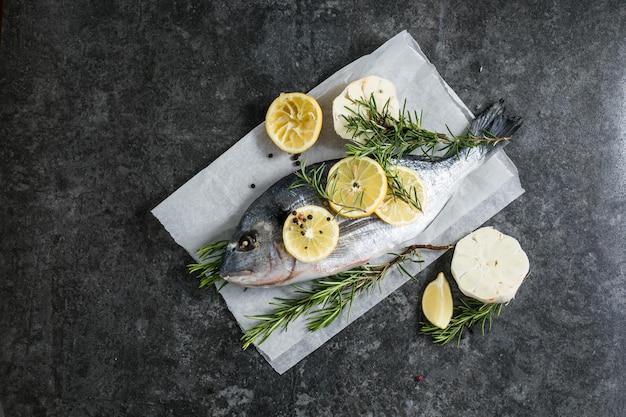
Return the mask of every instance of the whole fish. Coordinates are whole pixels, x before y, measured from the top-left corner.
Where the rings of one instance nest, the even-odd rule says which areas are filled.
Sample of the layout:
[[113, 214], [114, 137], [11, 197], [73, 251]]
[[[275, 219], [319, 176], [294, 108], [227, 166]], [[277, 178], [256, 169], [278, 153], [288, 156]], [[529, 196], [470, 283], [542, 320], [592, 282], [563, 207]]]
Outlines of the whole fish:
[[[416, 170], [426, 185], [427, 203], [422, 217], [415, 223], [404, 226], [392, 226], [382, 221], [375, 215], [353, 219], [338, 216], [340, 231], [338, 246], [328, 258], [314, 263], [303, 263], [298, 261], [287, 252], [282, 241], [282, 230], [285, 219], [295, 209], [308, 204], [323, 205], [315, 191], [308, 187], [288, 188], [297, 178], [295, 173], [280, 179], [250, 205], [243, 215], [227, 248], [221, 264], [220, 275], [227, 282], [246, 287], [265, 287], [290, 284], [332, 275], [366, 263], [399, 247], [404, 243], [417, 237], [440, 213], [455, 191], [455, 185], [468, 174], [479, 166], [499, 147], [509, 141], [504, 141], [461, 150], [458, 154], [433, 160], [418, 155], [406, 155], [394, 162]], [[486, 131], [496, 137], [509, 137], [521, 126], [521, 119], [505, 116], [502, 100], [487, 109], [473, 120], [469, 128], [474, 134], [481, 135]], [[326, 172], [337, 160], [324, 162]], [[308, 168], [314, 168], [320, 165], [316, 163]]]

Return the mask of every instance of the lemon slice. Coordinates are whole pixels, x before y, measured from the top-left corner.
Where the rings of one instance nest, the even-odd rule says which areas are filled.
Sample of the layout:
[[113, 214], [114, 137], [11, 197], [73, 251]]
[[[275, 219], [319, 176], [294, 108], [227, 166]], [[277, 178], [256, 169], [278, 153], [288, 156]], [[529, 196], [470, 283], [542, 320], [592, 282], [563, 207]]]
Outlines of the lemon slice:
[[334, 210], [343, 216], [351, 218], [365, 217], [373, 213], [383, 203], [387, 190], [387, 178], [384, 170], [378, 162], [368, 157], [347, 157], [334, 164], [329, 171], [326, 190], [329, 197], [329, 204]]
[[328, 257], [337, 246], [339, 235], [339, 229], [338, 222], [330, 212], [321, 206], [309, 205], [294, 210], [287, 218], [284, 224], [282, 233], [284, 245], [286, 249], [293, 257], [302, 262], [307, 263], [320, 261]]
[[413, 204], [407, 202], [396, 196], [391, 193], [390, 186], [382, 205], [375, 210], [375, 214], [385, 222], [395, 226], [399, 226], [411, 224], [415, 222], [421, 217], [426, 206], [426, 186], [417, 172], [410, 168], [402, 166], [395, 166], [388, 169], [394, 177], [394, 182], [406, 190], [412, 200], [418, 200], [420, 207], [419, 209]]
[[313, 146], [320, 135], [323, 117], [320, 105], [313, 97], [303, 93], [295, 92], [291, 93], [282, 93], [271, 103], [266, 114], [265, 123], [266, 132], [270, 138], [281, 150], [293, 154], [301, 153]]
[[505, 303], [514, 298], [516, 293], [530, 269], [529, 260], [527, 256], [516, 239], [490, 227], [482, 227], [457, 242], [451, 264], [451, 272], [461, 292], [466, 295], [486, 303]]
[[422, 298], [422, 309], [428, 321], [440, 328], [445, 329], [450, 322], [453, 314], [453, 303], [451, 291], [449, 284], [443, 272], [440, 272], [435, 279], [428, 284], [425, 289]]

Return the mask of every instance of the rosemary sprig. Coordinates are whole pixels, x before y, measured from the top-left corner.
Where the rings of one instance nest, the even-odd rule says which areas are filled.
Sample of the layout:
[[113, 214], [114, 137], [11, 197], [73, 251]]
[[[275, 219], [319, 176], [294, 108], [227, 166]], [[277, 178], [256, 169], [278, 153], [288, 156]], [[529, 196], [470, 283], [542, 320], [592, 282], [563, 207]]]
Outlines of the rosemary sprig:
[[449, 325], [444, 329], [439, 328], [428, 322], [421, 322], [420, 334], [424, 334], [431, 335], [435, 344], [444, 345], [457, 338], [457, 347], [460, 343], [463, 332], [466, 328], [471, 330], [474, 325], [480, 325], [481, 332], [484, 336], [486, 329], [491, 331], [492, 322], [493, 318], [499, 316], [503, 305], [498, 303], [487, 304], [477, 300], [469, 298], [463, 298], [458, 308], [458, 312], [452, 319]]
[[[210, 243], [198, 250], [199, 263], [187, 264], [188, 272], [191, 274], [197, 273], [200, 280], [199, 288], [201, 288], [215, 284], [223, 280], [219, 274], [219, 269], [227, 246], [229, 242], [227, 240], [223, 240], [214, 243]], [[225, 280], [219, 288], [220, 289], [226, 284]]]
[[[313, 281], [310, 287], [294, 286], [296, 290], [296, 296], [292, 298], [277, 298], [271, 304], [276, 307], [271, 313], [247, 317], [261, 322], [246, 330], [242, 337], [244, 351], [253, 343], [261, 344], [277, 329], [287, 330], [289, 324], [301, 316], [309, 315], [313, 317], [307, 324], [307, 328], [311, 331], [315, 331], [327, 326], [336, 318], [346, 305], [353, 299], [357, 292], [374, 282], [373, 276], [366, 276], [360, 267], [349, 271], [322, 279]], [[318, 305], [322, 308], [315, 309]]]
[[388, 263], [377, 265], [366, 264], [332, 276], [315, 280], [311, 283], [310, 287], [294, 286], [297, 296], [292, 298], [277, 298], [270, 304], [276, 307], [269, 313], [247, 317], [261, 322], [245, 331], [242, 337], [243, 349], [247, 349], [253, 343], [261, 344], [277, 329], [287, 330], [288, 326], [299, 317], [308, 317], [307, 326], [308, 330], [314, 332], [330, 325], [347, 308], [348, 313], [354, 301], [362, 292], [371, 292], [382, 280], [390, 269], [396, 265], [401, 272], [411, 276], [404, 263], [409, 262], [420, 262], [418, 249], [443, 250], [449, 249], [453, 246], [415, 245], [408, 247], [398, 254]]
[[471, 148], [486, 144], [509, 140], [506, 136], [502, 138], [495, 137], [487, 132], [469, 132], [464, 135], [458, 135], [439, 133], [422, 127], [421, 117], [416, 112], [412, 113], [406, 110], [406, 102], [397, 116], [391, 115], [387, 104], [379, 111], [373, 94], [368, 101], [362, 100], [355, 101], [359, 106], [359, 112], [348, 108], [352, 114], [345, 117], [348, 132], [353, 132], [354, 140], [347, 143], [347, 154], [357, 156], [370, 156], [376, 159], [384, 167], [391, 163], [392, 159], [419, 150], [427, 157], [433, 159], [436, 153], [442, 153], [448, 155], [458, 154], [461, 149]]
[[293, 183], [289, 185], [288, 190], [290, 190], [302, 187], [309, 187], [316, 191], [316, 192], [321, 199], [330, 200], [331, 198], [326, 188], [325, 163], [321, 163], [318, 167], [307, 170], [305, 167], [306, 163], [300, 162], [300, 168], [296, 172], [297, 179]]
[[397, 199], [413, 206], [418, 210], [422, 210], [422, 205], [415, 186], [406, 187], [406, 186], [396, 173], [388, 167], [384, 167], [387, 177], [388, 189], [387, 193], [391, 195], [393, 199]]

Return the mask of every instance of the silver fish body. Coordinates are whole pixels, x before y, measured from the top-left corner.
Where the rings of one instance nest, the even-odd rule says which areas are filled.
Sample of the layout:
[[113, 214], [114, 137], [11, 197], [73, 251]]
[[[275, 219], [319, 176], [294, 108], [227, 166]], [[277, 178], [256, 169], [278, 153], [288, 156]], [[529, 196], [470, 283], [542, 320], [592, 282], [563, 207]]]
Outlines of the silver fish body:
[[[244, 214], [228, 246], [219, 273], [227, 282], [246, 287], [265, 287], [297, 283], [335, 274], [365, 263], [399, 248], [404, 243], [417, 237], [438, 215], [455, 192], [456, 184], [485, 161], [496, 147], [502, 146], [502, 141], [498, 145], [486, 145], [433, 161], [419, 156], [408, 155], [396, 160], [397, 164], [409, 167], [417, 171], [426, 185], [427, 193], [427, 203], [422, 217], [415, 223], [405, 226], [392, 226], [382, 221], [375, 215], [354, 219], [338, 216], [340, 235], [337, 247], [329, 257], [317, 263], [303, 263], [296, 260], [286, 251], [282, 242], [282, 226], [289, 213], [302, 206], [310, 204], [324, 205], [312, 188], [302, 187], [290, 190], [289, 186], [298, 178], [293, 173], [279, 180], [249, 206]], [[473, 133], [487, 131], [494, 136], [503, 137], [512, 135], [521, 123], [521, 119], [504, 117], [502, 101], [480, 114], [469, 127]], [[329, 170], [336, 160], [324, 162], [325, 170]], [[316, 168], [317, 164], [308, 168]]]

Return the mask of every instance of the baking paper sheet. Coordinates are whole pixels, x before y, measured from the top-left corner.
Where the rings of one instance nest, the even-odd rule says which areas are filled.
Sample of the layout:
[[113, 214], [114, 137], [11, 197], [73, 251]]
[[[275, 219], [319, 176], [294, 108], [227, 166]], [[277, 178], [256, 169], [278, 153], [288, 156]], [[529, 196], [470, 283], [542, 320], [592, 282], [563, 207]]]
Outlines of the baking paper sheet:
[[[266, 134], [262, 123], [151, 211], [176, 241], [197, 261], [197, 250], [205, 244], [230, 237], [245, 209], [275, 181], [296, 169], [289, 155], [277, 150]], [[349, 82], [370, 75], [377, 75], [390, 80], [395, 84], [401, 102], [406, 98], [407, 108], [421, 113], [424, 127], [442, 132], [465, 133], [473, 115], [444, 81], [408, 32], [402, 31], [375, 51], [346, 66], [309, 92], [320, 104], [325, 114], [320, 139], [316, 145], [300, 157], [306, 164], [344, 156], [344, 143], [333, 131], [331, 102]], [[433, 244], [451, 244], [478, 227], [523, 193], [515, 166], [501, 149], [477, 170], [464, 179], [453, 198], [431, 225], [412, 243]], [[313, 333], [306, 331], [304, 319], [291, 323], [287, 332], [277, 331], [257, 348], [275, 370], [282, 374], [410, 279], [397, 271], [391, 271], [374, 292], [361, 295], [353, 305], [349, 315], [345, 314], [323, 330]], [[257, 323], [245, 317], [271, 312], [272, 307], [269, 303], [276, 297], [288, 297], [294, 292], [291, 287], [245, 290], [228, 284], [221, 293], [229, 309], [244, 330]], [[412, 272], [417, 273], [439, 257], [443, 252], [422, 251], [422, 267], [415, 265]]]

